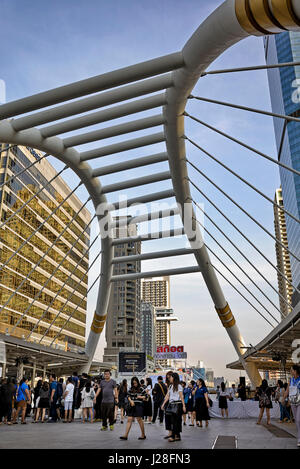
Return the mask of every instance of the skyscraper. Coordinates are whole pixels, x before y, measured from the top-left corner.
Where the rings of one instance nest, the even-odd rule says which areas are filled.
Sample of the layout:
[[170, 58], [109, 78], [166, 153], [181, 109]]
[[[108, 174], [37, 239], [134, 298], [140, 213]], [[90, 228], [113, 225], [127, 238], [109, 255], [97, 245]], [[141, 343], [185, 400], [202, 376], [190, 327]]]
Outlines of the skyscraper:
[[151, 279], [153, 278], [143, 280], [141, 287], [142, 287], [141, 294], [142, 300], [147, 303], [151, 303], [155, 307], [170, 307], [170, 281], [169, 277], [157, 277], [159, 278]]
[[[107, 345], [104, 351], [103, 361], [117, 364], [119, 351], [124, 348], [139, 351], [141, 346], [140, 339], [141, 330], [140, 319], [140, 280], [128, 280], [124, 281], [113, 282], [111, 289], [106, 326], [106, 339]], [[114, 237], [118, 238], [123, 237], [134, 237], [137, 233], [137, 226], [132, 224], [122, 225], [122, 223], [126, 217], [121, 216], [115, 218], [117, 225], [114, 229]], [[135, 255], [141, 253], [141, 242], [131, 242], [114, 246], [114, 257]], [[141, 261], [127, 262], [115, 264], [113, 270], [113, 275], [119, 275], [133, 273], [141, 271]]]
[[[157, 347], [160, 346], [171, 345], [171, 322], [178, 321], [178, 318], [174, 314], [173, 309], [169, 308], [155, 308], [156, 316], [156, 343]], [[163, 366], [167, 366], [168, 362], [167, 360], [158, 360], [158, 363]]]
[[[291, 66], [287, 67], [269, 69], [268, 74], [270, 93], [273, 112], [296, 117], [300, 117], [300, 66], [295, 67]], [[300, 169], [300, 128], [298, 122], [288, 122], [284, 119], [274, 118], [274, 127], [279, 161], [299, 171]], [[300, 62], [300, 34], [295, 32], [286, 32], [278, 35], [270, 36], [264, 39], [265, 51], [267, 64], [271, 64], [291, 62]], [[280, 168], [280, 174], [282, 189], [282, 193], [285, 209], [298, 218], [300, 217], [300, 188], [299, 177], [283, 168]], [[300, 257], [300, 225], [287, 215], [286, 218], [286, 227], [289, 250], [297, 256]], [[292, 256], [290, 257], [291, 267], [291, 272], [293, 284], [300, 290], [300, 263]], [[292, 297], [292, 305], [295, 306], [300, 299], [300, 295], [295, 291]]]
[[140, 316], [141, 318], [141, 351], [146, 353], [146, 355], [153, 357], [156, 350], [156, 324], [155, 309], [151, 303], [141, 302]]
[[[290, 282], [292, 281], [290, 261], [289, 253], [281, 246], [283, 245], [288, 248], [288, 244], [286, 228], [286, 220], [285, 213], [276, 206], [274, 206], [274, 224], [276, 237], [281, 243], [276, 242], [275, 245], [276, 251], [277, 265], [278, 269], [281, 273], [277, 273], [278, 281], [278, 287], [281, 297], [279, 297], [281, 314], [283, 320], [292, 310], [286, 303], [291, 303], [293, 291], [292, 287], [284, 277], [286, 277]], [[281, 188], [276, 190], [274, 202], [278, 205], [284, 207]]]
[[[0, 144], [0, 150], [7, 150], [0, 153], [0, 183], [9, 182], [0, 188], [0, 217], [1, 221], [0, 238], [0, 332], [8, 334], [33, 341], [40, 341], [44, 345], [49, 345], [55, 338], [55, 343], [63, 348], [75, 346], [84, 347], [86, 326], [88, 251], [90, 232], [88, 225], [91, 219], [90, 213], [75, 194], [70, 195], [71, 190], [61, 176], [55, 177], [57, 172], [45, 157], [19, 176], [11, 178], [42, 156], [39, 152], [27, 147], [9, 147], [5, 144]], [[66, 201], [56, 210], [59, 205], [67, 197]], [[60, 235], [59, 242], [52, 244]], [[38, 193], [44, 184], [46, 188]], [[32, 198], [27, 205], [23, 205]]]

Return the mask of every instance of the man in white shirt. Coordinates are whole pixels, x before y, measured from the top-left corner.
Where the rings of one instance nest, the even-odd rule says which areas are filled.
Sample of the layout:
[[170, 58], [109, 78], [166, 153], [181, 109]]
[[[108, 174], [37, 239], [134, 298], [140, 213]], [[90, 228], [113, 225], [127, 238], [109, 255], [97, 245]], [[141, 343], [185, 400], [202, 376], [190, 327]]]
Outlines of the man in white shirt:
[[71, 422], [72, 420], [72, 412], [74, 393], [74, 385], [72, 381], [72, 377], [67, 378], [67, 385], [65, 391], [63, 395], [64, 401], [64, 406], [65, 414], [64, 423], [68, 422], [67, 421]]

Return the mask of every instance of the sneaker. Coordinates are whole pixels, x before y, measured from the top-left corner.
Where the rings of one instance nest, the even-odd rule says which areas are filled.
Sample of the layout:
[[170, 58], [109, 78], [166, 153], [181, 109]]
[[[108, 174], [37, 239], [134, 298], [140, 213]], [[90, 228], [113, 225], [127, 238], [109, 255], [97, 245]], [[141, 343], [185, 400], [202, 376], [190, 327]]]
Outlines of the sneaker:
[[107, 427], [102, 426], [100, 430], [103, 431], [107, 431]]
[[110, 431], [113, 431], [114, 429], [114, 425], [110, 425]]

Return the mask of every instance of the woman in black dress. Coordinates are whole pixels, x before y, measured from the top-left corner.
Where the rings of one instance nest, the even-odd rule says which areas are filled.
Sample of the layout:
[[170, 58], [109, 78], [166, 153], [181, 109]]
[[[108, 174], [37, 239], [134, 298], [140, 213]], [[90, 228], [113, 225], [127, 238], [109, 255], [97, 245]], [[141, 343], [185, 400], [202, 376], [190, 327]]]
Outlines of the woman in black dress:
[[272, 391], [268, 384], [267, 380], [264, 379], [261, 385], [258, 390], [259, 403], [259, 407], [260, 411], [258, 419], [257, 424], [260, 425], [264, 412], [265, 408], [266, 409], [267, 419], [267, 424], [270, 425], [270, 410], [273, 406], [272, 403], [271, 394], [272, 396]]
[[195, 400], [196, 418], [197, 426], [202, 427], [202, 420], [206, 421], [206, 428], [208, 425], [208, 421], [210, 420], [209, 411], [209, 406], [208, 391], [206, 387], [205, 383], [203, 379], [198, 379], [196, 388], [193, 391], [193, 395], [195, 396]]
[[40, 397], [38, 405], [38, 407], [36, 415], [34, 422], [37, 423], [39, 419], [40, 413], [42, 414], [41, 417], [41, 422], [44, 423], [45, 415], [47, 409], [49, 413], [50, 403], [50, 390], [49, 383], [45, 381], [42, 385], [40, 389], [39, 397]]
[[141, 437], [137, 438], [140, 440], [146, 439], [144, 428], [143, 416], [144, 408], [144, 403], [147, 398], [147, 394], [145, 390], [141, 386], [139, 381], [137, 377], [133, 377], [131, 381], [131, 387], [127, 395], [128, 403], [128, 407], [127, 411], [128, 419], [126, 428], [125, 435], [120, 437], [121, 440], [127, 440], [132, 424], [133, 419], [136, 418], [139, 424], [141, 431]]
[[221, 389], [219, 397], [219, 407], [221, 410], [222, 417], [224, 417], [224, 411], [227, 419], [228, 417], [228, 406], [227, 399], [229, 396], [228, 391], [227, 393], [226, 387], [224, 382], [222, 382], [221, 385]]
[[151, 398], [152, 390], [152, 380], [151, 378], [147, 378], [146, 381], [146, 388], [145, 390], [148, 396], [148, 398], [144, 403], [144, 418], [146, 422], [147, 420], [148, 417], [148, 423], [151, 423], [152, 419], [152, 396]]
[[119, 390], [118, 398], [118, 402], [121, 413], [121, 423], [122, 425], [124, 420], [125, 406], [125, 397], [126, 399], [128, 392], [127, 385], [127, 381], [128, 380], [124, 379], [121, 384]]

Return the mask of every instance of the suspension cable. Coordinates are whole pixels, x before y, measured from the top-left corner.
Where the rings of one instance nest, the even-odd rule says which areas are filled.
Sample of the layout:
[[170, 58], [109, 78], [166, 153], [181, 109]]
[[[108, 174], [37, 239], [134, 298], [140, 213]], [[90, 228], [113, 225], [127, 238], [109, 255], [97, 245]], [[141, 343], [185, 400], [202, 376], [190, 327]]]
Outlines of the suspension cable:
[[[280, 314], [282, 314], [280, 310], [273, 302], [264, 292], [244, 270], [235, 260], [228, 252], [216, 239], [206, 227], [197, 220], [196, 220], [198, 224], [202, 227], [215, 242], [225, 253], [237, 266], [244, 274], [256, 287], [265, 297]], [[272, 285], [254, 265], [251, 261], [249, 261], [247, 257], [236, 245], [218, 226], [200, 206], [193, 200], [195, 204], [203, 213], [209, 220], [234, 247], [255, 270], [256, 272], [260, 274], [265, 281], [269, 284], [278, 295], [279, 293]], [[262, 305], [267, 312], [271, 315], [273, 319], [279, 323], [275, 317]], [[285, 300], [283, 296], [282, 298], [290, 308], [291, 305]]]
[[201, 77], [208, 75], [218, 74], [231, 73], [247, 71], [251, 71], [262, 70], [277, 68], [288, 67], [292, 67], [299, 66], [300, 62], [285, 62], [287, 63], [283, 63], [266, 65], [255, 66], [245, 67], [226, 69], [214, 70], [201, 73]]
[[[80, 265], [86, 255], [90, 250], [98, 238], [98, 236], [96, 236], [92, 243], [90, 245], [84, 252], [81, 258], [77, 263], [73, 269], [70, 274], [64, 282], [60, 289], [56, 292], [55, 296], [54, 296], [41, 317], [29, 334], [26, 339], [28, 339], [33, 332], [46, 315], [49, 310], [54, 303], [56, 299], [60, 294], [61, 292], [68, 283], [69, 280]], [[84, 275], [80, 277], [78, 284], [79, 283], [80, 284], [82, 279], [86, 274], [85, 272]], [[34, 298], [30, 306], [32, 305], [35, 300], [35, 298]], [[73, 290], [72, 295], [73, 297], [73, 292], [76, 290]], [[55, 321], [57, 317], [55, 317], [54, 321]], [[94, 216], [93, 219], [95, 218]]]
[[300, 259], [285, 246], [270, 232], [262, 225], [251, 215], [232, 198], [215, 183], [206, 175], [200, 170], [190, 161], [187, 158], [186, 161], [200, 174], [207, 180], [215, 187], [227, 198], [245, 214], [266, 233], [277, 243], [287, 252], [291, 255], [298, 261], [300, 262]]
[[277, 207], [281, 211], [285, 213], [291, 218], [298, 223], [300, 223], [300, 219], [296, 218], [295, 216], [278, 204], [246, 180], [222, 162], [215, 157], [202, 147], [193, 141], [192, 144], [209, 157], [216, 162], [241, 181], [247, 185], [256, 192], [268, 201], [275, 207]]
[[[19, 178], [20, 174], [21, 175], [33, 166], [45, 158], [49, 156], [49, 154], [45, 154], [28, 166], [24, 168], [19, 173], [15, 174], [9, 178], [4, 182], [0, 184], [0, 189], [4, 186], [9, 184], [9, 182], [16, 178], [20, 179]], [[11, 171], [13, 170], [10, 167]]]
[[59, 209], [73, 194], [82, 184], [83, 184], [81, 180], [80, 182], [68, 195], [49, 215], [39, 226], [21, 245], [5, 263], [0, 267], [0, 271], [4, 270], [3, 269], [20, 251], [31, 239], [47, 222]]
[[250, 112], [256, 113], [264, 115], [278, 118], [283, 119], [287, 121], [300, 122], [300, 118], [295, 117], [287, 115], [280, 114], [267, 111], [249, 107], [235, 104], [221, 101], [207, 98], [193, 95], [189, 95], [188, 99], [195, 99], [199, 101], [211, 103], [236, 109], [244, 110]]
[[[80, 305], [77, 305], [74, 311], [60, 329], [58, 333], [53, 339], [50, 345], [51, 347], [53, 343], [60, 334], [61, 332], [66, 326], [83, 301], [83, 299], [82, 299], [79, 304]], [[96, 283], [103, 274], [101, 272], [96, 278], [92, 285], [91, 286], [87, 291], [87, 296]], [[93, 264], [99, 256], [100, 255], [100, 251], [99, 253], [92, 264], [91, 263], [91, 267]], [[64, 306], [60, 312], [59, 314], [62, 312], [65, 306], [64, 304]], [[40, 340], [39, 344], [41, 342]]]
[[[0, 309], [0, 312], [6, 307], [17, 292], [21, 289], [25, 282], [29, 279], [31, 275], [46, 257], [67, 230], [72, 224], [78, 215], [84, 208], [91, 199], [91, 197], [89, 197], [79, 210], [66, 225], [64, 229], [50, 246], [37, 263], [31, 270], [18, 286], [14, 292]], [[38, 292], [37, 294], [14, 326], [13, 331], [14, 331], [28, 311], [37, 297], [38, 298], [51, 280], [62, 264], [79, 240], [80, 237], [78, 237], [73, 244], [69, 250], [62, 259], [51, 275], [46, 282]], [[83, 232], [80, 236], [82, 236]]]
[[[300, 175], [300, 171], [297, 170], [279, 161], [278, 161], [262, 152], [235, 138], [226, 133], [191, 115], [185, 111], [185, 112], [182, 114], [186, 116], [219, 134], [247, 149], [275, 164], [297, 175], [298, 176]], [[192, 143], [190, 139], [186, 136], [182, 137], [184, 138], [191, 142]]]

